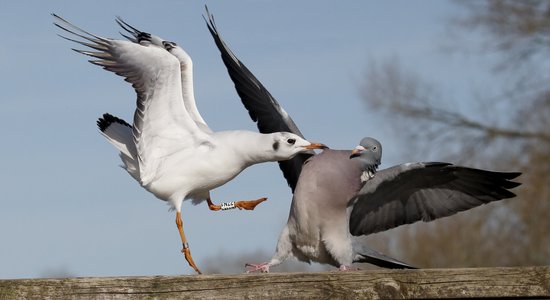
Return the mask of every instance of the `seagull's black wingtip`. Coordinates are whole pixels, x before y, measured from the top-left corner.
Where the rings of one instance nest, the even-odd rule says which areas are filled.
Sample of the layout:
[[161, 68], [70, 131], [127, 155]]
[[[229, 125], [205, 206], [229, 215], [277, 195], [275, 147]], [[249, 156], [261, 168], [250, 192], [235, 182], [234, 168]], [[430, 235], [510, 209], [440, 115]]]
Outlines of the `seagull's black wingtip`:
[[98, 118], [98, 119], [96, 123], [101, 132], [105, 132], [105, 131], [111, 124], [116, 123], [126, 126], [131, 127], [131, 125], [125, 121], [108, 113], [104, 113], [102, 117]]

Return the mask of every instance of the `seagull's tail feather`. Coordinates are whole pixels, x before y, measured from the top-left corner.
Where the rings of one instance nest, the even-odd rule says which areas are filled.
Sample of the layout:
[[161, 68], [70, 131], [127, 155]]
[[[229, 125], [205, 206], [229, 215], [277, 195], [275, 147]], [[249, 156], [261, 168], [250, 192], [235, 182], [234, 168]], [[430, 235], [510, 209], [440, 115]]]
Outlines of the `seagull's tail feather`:
[[363, 247], [363, 253], [358, 253], [355, 257], [354, 262], [359, 263], [367, 263], [375, 265], [379, 267], [393, 269], [417, 269], [417, 267], [412, 266], [408, 264], [395, 259], [369, 248]]
[[132, 126], [125, 121], [106, 112], [102, 117], [97, 120], [97, 125], [104, 137], [116, 148], [120, 151], [120, 157], [124, 165], [123, 166], [133, 178], [139, 181], [139, 167], [137, 159], [137, 153], [133, 139]]

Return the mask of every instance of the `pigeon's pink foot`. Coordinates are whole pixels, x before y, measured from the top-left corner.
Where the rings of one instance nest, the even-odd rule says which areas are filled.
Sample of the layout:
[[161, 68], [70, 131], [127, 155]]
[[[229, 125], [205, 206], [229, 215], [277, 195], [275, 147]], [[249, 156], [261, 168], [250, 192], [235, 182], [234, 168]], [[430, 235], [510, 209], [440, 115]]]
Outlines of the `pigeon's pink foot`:
[[357, 271], [361, 269], [359, 268], [354, 268], [350, 266], [342, 265], [339, 267], [339, 271], [344, 271], [342, 272], [351, 271]]
[[245, 264], [246, 273], [249, 273], [259, 271], [262, 273], [269, 273], [270, 264], [267, 262], [263, 262], [265, 263], [255, 264], [248, 264], [250, 263]]

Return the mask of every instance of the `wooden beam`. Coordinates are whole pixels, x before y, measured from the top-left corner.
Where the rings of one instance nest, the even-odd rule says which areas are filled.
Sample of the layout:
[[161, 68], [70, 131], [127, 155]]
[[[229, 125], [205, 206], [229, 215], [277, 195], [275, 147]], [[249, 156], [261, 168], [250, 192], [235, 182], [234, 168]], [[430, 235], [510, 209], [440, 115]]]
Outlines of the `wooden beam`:
[[478, 298], [550, 298], [550, 266], [535, 267], [483, 268], [399, 270], [377, 270], [346, 272], [292, 273], [222, 275], [118, 277], [47, 279], [28, 279], [0, 280], [0, 299], [165, 299], [181, 298], [188, 299], [285, 299], [289, 298], [302, 299], [409, 299], [419, 298], [428, 299], [463, 298], [473, 297]]

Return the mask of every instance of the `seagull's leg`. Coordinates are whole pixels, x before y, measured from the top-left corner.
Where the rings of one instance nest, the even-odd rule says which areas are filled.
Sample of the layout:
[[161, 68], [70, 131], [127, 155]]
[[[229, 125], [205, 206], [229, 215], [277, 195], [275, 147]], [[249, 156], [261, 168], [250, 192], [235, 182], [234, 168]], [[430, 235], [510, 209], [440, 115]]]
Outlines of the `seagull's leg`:
[[211, 200], [211, 198], [207, 198], [207, 202], [209, 209], [213, 211], [218, 211], [222, 209], [221, 205], [215, 205]]
[[227, 202], [220, 205], [217, 205], [213, 203], [210, 197], [207, 198], [207, 203], [210, 210], [216, 211], [223, 210], [227, 210], [236, 208], [248, 210], [254, 210], [255, 207], [262, 202], [266, 201], [268, 199], [266, 198], [262, 198], [254, 200], [246, 201]]
[[184, 255], [186, 260], [189, 264], [198, 274], [202, 274], [194, 262], [192, 258], [189, 246], [183, 230], [183, 222], [181, 218], [181, 212], [177, 210], [176, 215], [176, 223], [181, 239], [183, 247], [181, 251]]

